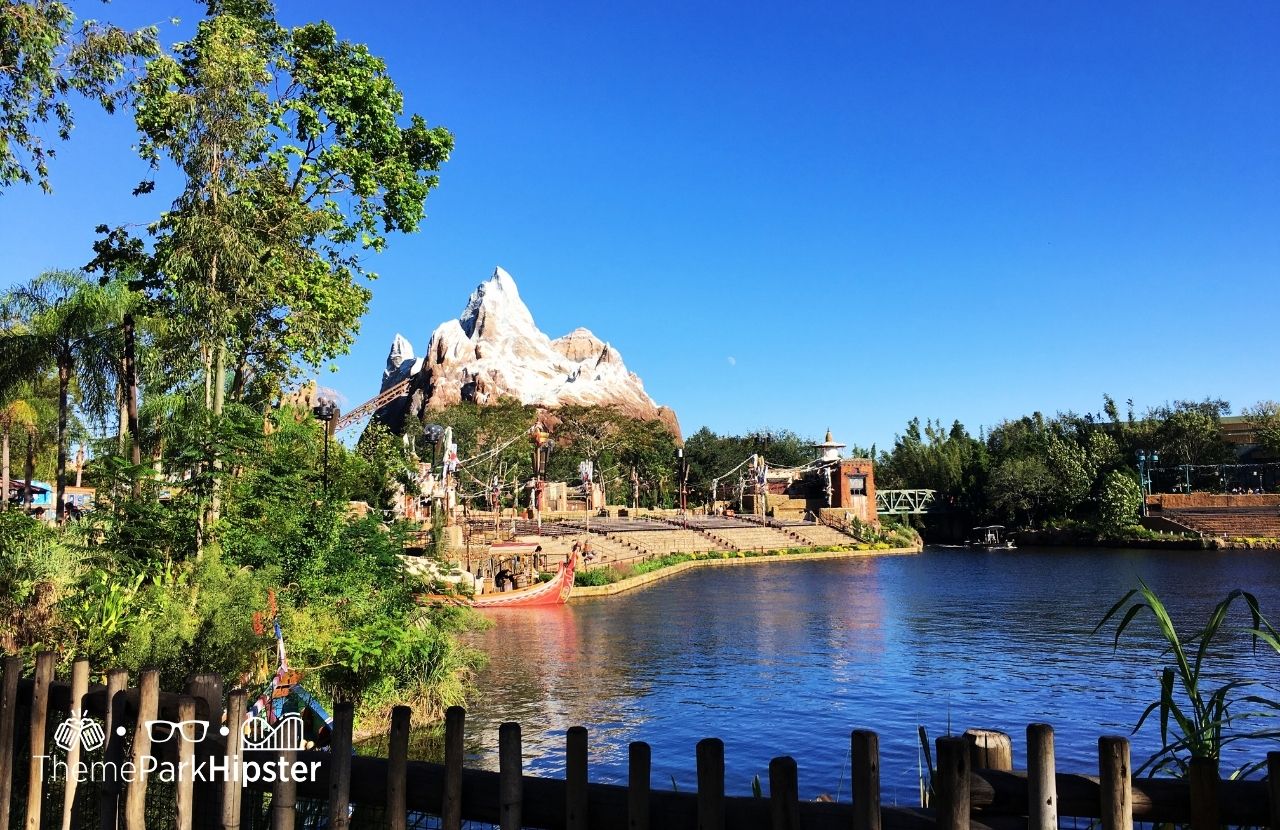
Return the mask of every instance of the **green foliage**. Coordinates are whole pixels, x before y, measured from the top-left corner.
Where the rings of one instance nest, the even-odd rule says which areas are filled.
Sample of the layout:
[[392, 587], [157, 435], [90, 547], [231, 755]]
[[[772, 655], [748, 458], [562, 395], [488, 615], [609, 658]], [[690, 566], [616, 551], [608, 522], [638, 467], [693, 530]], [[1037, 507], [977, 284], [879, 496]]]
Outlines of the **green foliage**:
[[1280, 457], [1280, 404], [1275, 401], [1263, 401], [1247, 408], [1242, 413], [1247, 419], [1256, 434], [1258, 442], [1270, 456]]
[[[689, 503], [708, 502], [715, 478], [738, 466], [752, 454], [763, 454], [771, 465], [800, 466], [814, 460], [813, 441], [788, 430], [762, 430], [756, 433], [744, 435], [720, 435], [704, 427], [687, 438], [684, 447], [690, 470], [689, 487]], [[731, 482], [719, 481], [723, 498]]]
[[1114, 532], [1134, 524], [1138, 516], [1143, 496], [1142, 491], [1136, 479], [1125, 471], [1113, 470], [1106, 475], [1099, 493], [1099, 519], [1104, 530]]
[[[1264, 684], [1245, 678], [1233, 678], [1212, 689], [1208, 684], [1223, 675], [1206, 667], [1205, 659], [1219, 653], [1230, 630], [1224, 628], [1231, 607], [1241, 600], [1248, 610], [1251, 626], [1242, 632], [1249, 635], [1255, 649], [1260, 639], [1280, 655], [1280, 635], [1262, 615], [1254, 595], [1235, 589], [1214, 607], [1205, 626], [1189, 638], [1180, 635], [1162, 601], [1143, 581], [1138, 588], [1128, 591], [1106, 614], [1094, 630], [1095, 634], [1124, 610], [1115, 629], [1114, 644], [1118, 648], [1120, 637], [1140, 613], [1147, 612], [1156, 623], [1161, 643], [1175, 663], [1162, 669], [1159, 698], [1145, 709], [1133, 731], [1137, 733], [1150, 715], [1158, 712], [1161, 747], [1136, 771], [1154, 774], [1169, 771], [1185, 777], [1191, 759], [1208, 759], [1218, 766], [1223, 748], [1242, 742], [1275, 739], [1280, 731], [1267, 728], [1247, 728], [1256, 718], [1272, 716], [1280, 707], [1280, 702], [1247, 692]], [[1230, 778], [1244, 777], [1266, 765], [1261, 760], [1232, 771]], [[1252, 705], [1252, 710], [1241, 712], [1246, 704]]]

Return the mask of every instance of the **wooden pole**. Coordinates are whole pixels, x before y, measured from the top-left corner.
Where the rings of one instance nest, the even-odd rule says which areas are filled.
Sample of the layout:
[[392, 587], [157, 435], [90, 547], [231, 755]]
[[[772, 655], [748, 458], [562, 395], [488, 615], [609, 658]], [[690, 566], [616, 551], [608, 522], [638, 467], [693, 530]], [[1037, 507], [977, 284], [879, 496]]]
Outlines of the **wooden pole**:
[[849, 737], [849, 756], [851, 760], [850, 777], [852, 781], [853, 809], [853, 830], [880, 830], [880, 736], [868, 729], [855, 729]]
[[1130, 744], [1125, 738], [1117, 736], [1105, 736], [1099, 739], [1100, 813], [1102, 830], [1132, 830], [1132, 786], [1130, 770]]
[[22, 659], [16, 656], [5, 658], [2, 684], [0, 684], [0, 828], [8, 828], [10, 824], [10, 817], [14, 768], [14, 742], [16, 722], [17, 694], [18, 681], [22, 671]]
[[1191, 808], [1191, 830], [1216, 830], [1221, 826], [1218, 793], [1220, 780], [1217, 762], [1208, 758], [1192, 758], [1190, 762], [1189, 777]]
[[388, 746], [388, 763], [386, 809], [386, 817], [389, 830], [405, 830], [407, 821], [406, 792], [406, 783], [409, 736], [412, 710], [406, 706], [397, 706], [392, 709]]
[[724, 744], [719, 738], [708, 738], [699, 741], [696, 747], [697, 780], [698, 784], [697, 801], [698, 830], [725, 830], [724, 801]]
[[446, 709], [445, 728], [445, 766], [444, 789], [442, 801], [442, 830], [461, 830], [462, 776], [464, 757], [465, 710], [460, 706], [453, 706]]
[[1028, 830], [1058, 830], [1058, 801], [1056, 785], [1056, 766], [1054, 750], [1054, 732], [1049, 724], [1029, 724], [1027, 731]]
[[159, 671], [152, 669], [142, 671], [140, 677], [138, 715], [135, 727], [131, 760], [133, 764], [133, 780], [128, 783], [125, 796], [125, 830], [146, 830], [145, 799], [147, 786], [146, 761], [151, 755], [151, 741], [146, 722], [155, 720], [158, 716], [159, 690]]
[[[293, 777], [291, 768], [297, 757], [297, 748], [287, 748], [280, 751], [278, 756], [286, 770], [290, 770], [287, 776], [280, 776], [273, 785], [271, 805], [272, 812], [271, 830], [294, 830], [297, 817], [296, 803], [297, 799], [297, 779]], [[405, 826], [402, 812], [400, 828]], [[390, 826], [394, 828], [396, 826], [393, 822]], [[401, 783], [403, 792], [403, 779]]]
[[33, 692], [31, 699], [29, 744], [30, 752], [28, 790], [25, 817], [25, 830], [40, 830], [44, 778], [47, 773], [43, 768], [46, 758], [46, 740], [49, 686], [52, 681], [56, 657], [53, 652], [45, 651], [37, 654]]
[[120, 801], [121, 783], [116, 773], [124, 759], [125, 736], [118, 731], [124, 729], [125, 698], [124, 693], [128, 685], [128, 671], [121, 669], [112, 669], [107, 672], [105, 730], [107, 743], [104, 751], [105, 779], [101, 788], [99, 808], [101, 830], [116, 830], [120, 820]]
[[346, 830], [350, 825], [350, 809], [351, 759], [353, 744], [354, 704], [348, 700], [336, 705], [333, 720], [329, 767], [329, 827], [333, 830]]
[[566, 736], [566, 830], [587, 830], [588, 824], [587, 800], [588, 784], [588, 730], [581, 726], [569, 727]]
[[[89, 673], [89, 664], [87, 660], [78, 660], [73, 663], [71, 682], [71, 693], [68, 710], [69, 718], [78, 720], [83, 714], [83, 698], [88, 689]], [[78, 779], [78, 775], [69, 773], [65, 778], [61, 830], [70, 830], [75, 824], [75, 808]], [[78, 734], [67, 750], [66, 766], [69, 771], [74, 770], [80, 762], [81, 746], [82, 742]]]
[[1280, 751], [1267, 753], [1267, 781], [1269, 797], [1270, 821], [1270, 828], [1280, 828]]
[[240, 830], [242, 788], [238, 768], [232, 765], [238, 764], [242, 754], [245, 718], [247, 709], [247, 696], [245, 690], [237, 689], [228, 694], [226, 726], [229, 730], [225, 742], [225, 756], [229, 769], [235, 770], [234, 774], [229, 774], [222, 787], [221, 823], [223, 830]]
[[943, 737], [936, 740], [937, 770], [935, 781], [937, 802], [935, 806], [935, 817], [939, 830], [968, 830], [970, 822], [970, 770], [971, 756], [968, 742], [963, 737]]
[[651, 752], [650, 746], [644, 742], [632, 742], [629, 747], [628, 794], [628, 830], [649, 830], [650, 822]]
[[[177, 741], [179, 772], [176, 783], [176, 811], [175, 822], [176, 830], [192, 830], [194, 809], [194, 779], [192, 772], [195, 755], [195, 734], [190, 726], [181, 726], [179, 733], [172, 739]], [[178, 702], [178, 720], [180, 724], [196, 720], [196, 701], [194, 697], [184, 695]], [[206, 721], [206, 729], [210, 726]]]
[[[186, 693], [204, 702], [209, 727], [204, 740], [195, 747], [195, 756], [197, 763], [208, 763], [217, 752], [220, 741], [220, 729], [223, 724], [223, 683], [221, 675], [210, 673], [192, 675], [186, 685]], [[196, 826], [202, 830], [216, 830], [220, 816], [222, 800], [220, 779], [195, 782], [193, 809]]]
[[769, 767], [771, 825], [773, 830], [799, 830], [798, 769], [795, 760], [789, 756], [782, 756], [771, 760]]
[[522, 806], [523, 808], [521, 729], [520, 724], [513, 722], [504, 722], [499, 729], [499, 760], [500, 770], [499, 788], [500, 826], [501, 830], [522, 830]]
[[965, 730], [964, 737], [970, 747], [971, 769], [989, 769], [1003, 771], [1013, 770], [1012, 755], [1012, 740], [1008, 734], [996, 730], [976, 729]]

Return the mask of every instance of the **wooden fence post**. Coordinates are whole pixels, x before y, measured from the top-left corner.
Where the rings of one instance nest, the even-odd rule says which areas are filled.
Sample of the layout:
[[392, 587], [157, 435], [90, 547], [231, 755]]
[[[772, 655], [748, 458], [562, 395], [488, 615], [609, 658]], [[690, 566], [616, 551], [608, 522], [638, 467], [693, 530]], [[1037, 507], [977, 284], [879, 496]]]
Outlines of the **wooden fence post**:
[[696, 749], [697, 780], [698, 784], [697, 801], [698, 830], [724, 830], [725, 825], [724, 806], [724, 744], [719, 738], [707, 738], [698, 742]]
[[388, 762], [386, 802], [386, 818], [389, 830], [405, 830], [407, 821], [406, 793], [408, 748], [412, 709], [406, 706], [397, 706], [392, 709], [388, 745]]
[[333, 830], [346, 830], [350, 825], [350, 811], [351, 759], [353, 743], [354, 704], [348, 700], [335, 705], [329, 764], [329, 827]]
[[1100, 813], [1102, 830], [1132, 830], [1133, 825], [1132, 810], [1132, 786], [1130, 770], [1130, 748], [1127, 739], [1117, 736], [1105, 736], [1099, 739]]
[[117, 772], [124, 760], [125, 736], [119, 731], [125, 728], [125, 702], [124, 693], [128, 685], [128, 671], [121, 669], [112, 669], [107, 672], [106, 693], [106, 717], [105, 721], [106, 745], [104, 752], [105, 779], [100, 788], [99, 808], [101, 830], [116, 830], [119, 825], [121, 783]]
[[970, 822], [970, 767], [971, 759], [969, 745], [964, 737], [943, 737], [936, 740], [937, 768], [935, 780], [936, 794], [935, 817], [939, 830], [968, 830]]
[[1028, 830], [1058, 830], [1058, 802], [1056, 786], [1056, 765], [1054, 751], [1054, 735], [1052, 727], [1047, 724], [1029, 724], [1027, 731]]
[[125, 830], [146, 830], [145, 803], [148, 776], [145, 771], [146, 761], [151, 755], [151, 741], [146, 722], [155, 720], [158, 716], [159, 692], [159, 671], [151, 669], [141, 672], [139, 684], [139, 704], [137, 722], [135, 726], [131, 759], [133, 766], [133, 780], [128, 783], [125, 796]]
[[[205, 739], [196, 746], [195, 761], [200, 764], [208, 764], [217, 752], [220, 729], [223, 724], [223, 680], [220, 674], [205, 673], [193, 675], [186, 684], [186, 693], [205, 703], [205, 711], [209, 726]], [[218, 826], [222, 804], [221, 780], [204, 780], [196, 783], [193, 795], [193, 808], [195, 823], [200, 830], [215, 830]]]
[[1013, 770], [1012, 753], [1012, 740], [1008, 734], [996, 730], [976, 729], [965, 730], [963, 737], [968, 742], [972, 769], [989, 769], [1001, 771], [1009, 771]]
[[[180, 725], [178, 734], [172, 740], [177, 740], [178, 771], [175, 803], [176, 813], [175, 820], [176, 830], [192, 830], [193, 825], [194, 787], [194, 779], [192, 772], [195, 749], [194, 731]], [[196, 720], [196, 699], [185, 695], [179, 699], [177, 720], [181, 723]], [[206, 735], [210, 725], [206, 722]]]
[[651, 749], [646, 742], [631, 742], [629, 747], [628, 794], [628, 830], [649, 830], [650, 819]]
[[1189, 779], [1191, 806], [1191, 830], [1216, 830], [1220, 827], [1218, 790], [1220, 780], [1217, 762], [1208, 758], [1192, 758], [1190, 762]]
[[789, 756], [782, 756], [771, 760], [769, 767], [771, 824], [773, 830], [799, 830], [798, 770], [795, 760]]
[[[272, 816], [271, 821], [271, 830], [295, 830], [297, 816], [296, 803], [297, 780], [292, 774], [292, 766], [297, 756], [297, 748], [281, 749], [278, 756], [285, 769], [289, 771], [287, 775], [279, 777], [273, 786], [271, 805]], [[404, 827], [402, 815], [400, 827]]]
[[579, 726], [568, 728], [566, 736], [566, 830], [587, 830], [588, 824], [587, 802], [588, 782], [588, 733], [586, 728]]
[[[82, 743], [81, 732], [67, 749], [67, 757], [66, 762], [68, 774], [64, 783], [64, 793], [61, 830], [69, 830], [76, 825], [76, 798], [78, 779], [78, 774], [71, 772], [79, 765]], [[88, 689], [89, 673], [89, 662], [83, 659], [73, 662], [68, 712], [69, 718], [78, 719], [84, 714], [83, 705], [83, 698]]]
[[442, 801], [442, 830], [461, 830], [461, 793], [464, 750], [465, 710], [459, 706], [453, 706], [446, 709], [445, 730], [445, 764], [444, 791]]
[[501, 830], [522, 830], [522, 759], [521, 728], [519, 724], [514, 722], [505, 722], [499, 726], [499, 761], [500, 769], [499, 790], [500, 826]]
[[48, 707], [49, 686], [52, 681], [56, 657], [53, 652], [45, 651], [37, 654], [34, 685], [31, 699], [29, 744], [30, 748], [28, 791], [25, 818], [25, 830], [40, 830], [44, 772]]
[[0, 828], [9, 829], [14, 768], [14, 744], [16, 723], [17, 687], [22, 668], [22, 659], [14, 655], [5, 659], [2, 684], [0, 684]]
[[245, 719], [247, 708], [247, 696], [245, 690], [237, 689], [228, 694], [226, 726], [229, 730], [225, 742], [225, 753], [228, 769], [228, 773], [222, 787], [221, 822], [223, 830], [239, 830], [241, 818], [242, 789], [238, 767], [243, 751], [243, 743]]
[[851, 789], [853, 813], [853, 830], [880, 830], [881, 824], [880, 797], [880, 777], [877, 733], [869, 730], [854, 730], [851, 734]]
[[1269, 798], [1270, 828], [1280, 828], [1280, 751], [1267, 753], [1267, 766], [1268, 774], [1267, 778]]

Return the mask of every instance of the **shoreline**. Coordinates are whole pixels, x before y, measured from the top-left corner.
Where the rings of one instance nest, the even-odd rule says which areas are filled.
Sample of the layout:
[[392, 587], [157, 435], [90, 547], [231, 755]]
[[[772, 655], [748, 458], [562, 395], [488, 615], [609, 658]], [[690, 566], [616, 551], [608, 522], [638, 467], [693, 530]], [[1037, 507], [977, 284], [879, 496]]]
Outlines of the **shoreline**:
[[782, 561], [809, 561], [829, 559], [845, 559], [888, 555], [892, 556], [917, 554], [923, 551], [922, 545], [908, 548], [893, 548], [881, 550], [856, 550], [816, 551], [801, 553], [779, 553], [770, 555], [736, 556], [721, 558], [694, 559], [604, 585], [574, 587], [567, 602], [598, 599], [628, 592], [677, 575], [693, 568], [708, 566], [727, 566]]

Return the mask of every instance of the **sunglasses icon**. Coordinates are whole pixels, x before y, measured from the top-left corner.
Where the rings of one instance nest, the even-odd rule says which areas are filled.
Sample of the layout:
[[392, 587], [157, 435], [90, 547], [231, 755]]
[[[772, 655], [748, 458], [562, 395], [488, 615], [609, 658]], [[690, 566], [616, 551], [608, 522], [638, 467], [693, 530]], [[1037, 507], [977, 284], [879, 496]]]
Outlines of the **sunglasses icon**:
[[203, 741], [207, 733], [208, 722], [199, 720], [191, 720], [176, 722], [165, 720], [148, 720], [144, 722], [144, 727], [151, 742], [156, 743], [163, 743], [169, 741], [176, 735], [181, 735], [183, 740], [194, 743]]

